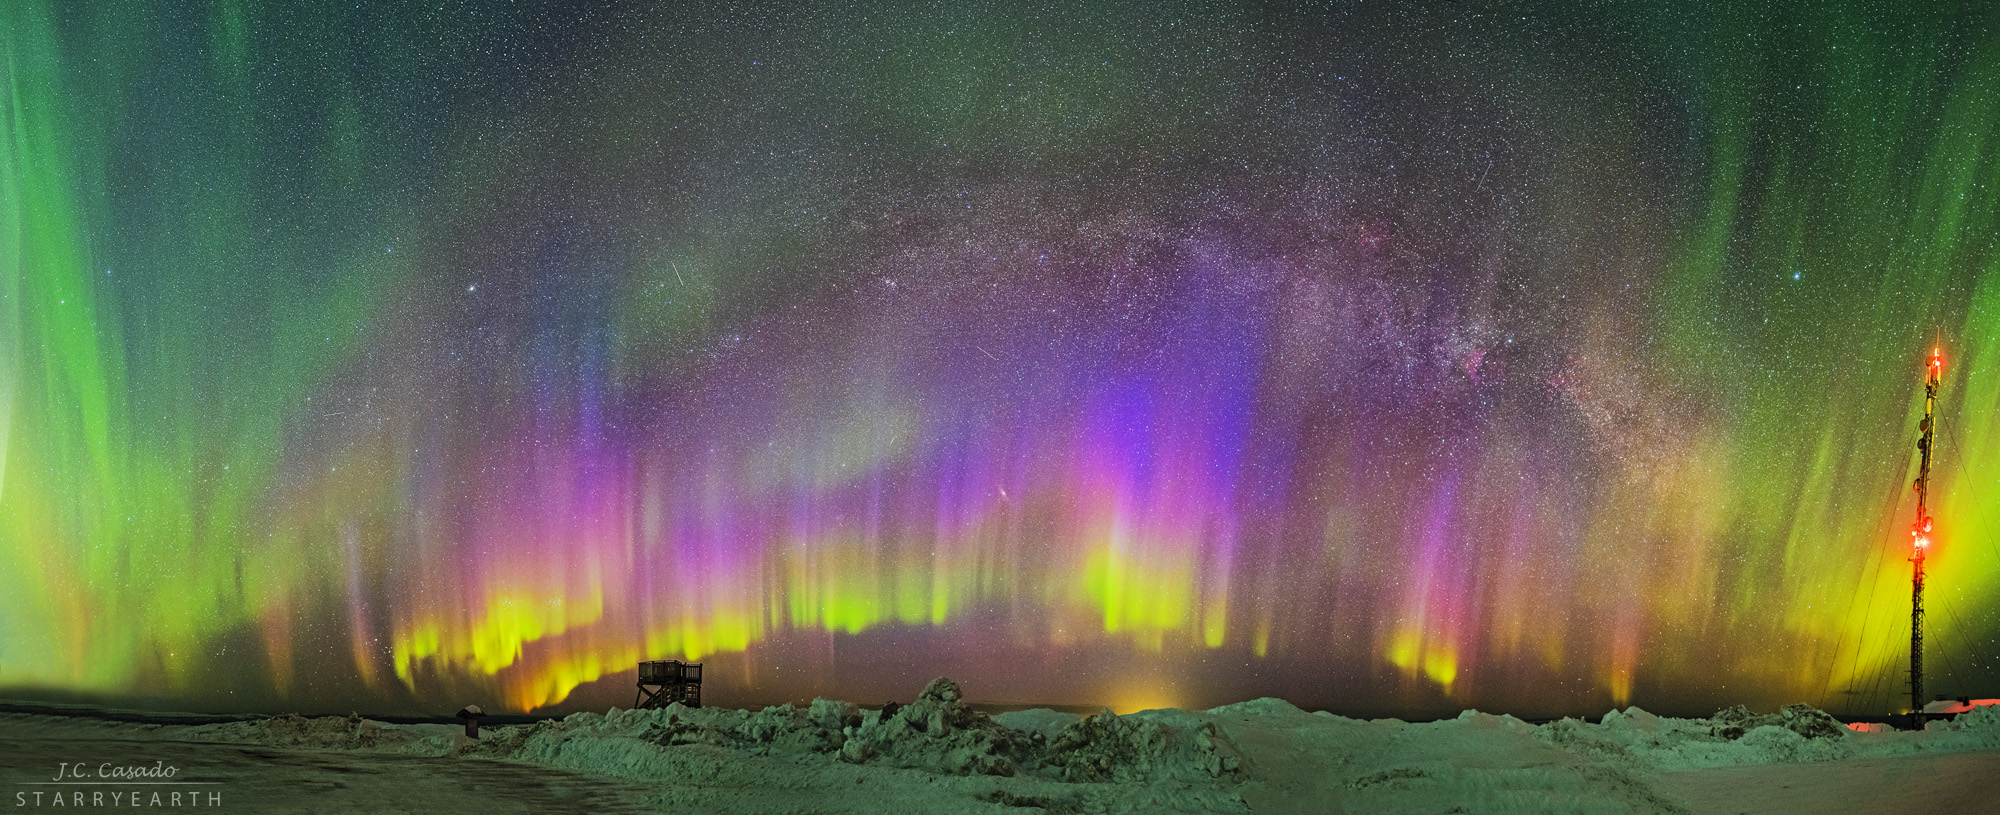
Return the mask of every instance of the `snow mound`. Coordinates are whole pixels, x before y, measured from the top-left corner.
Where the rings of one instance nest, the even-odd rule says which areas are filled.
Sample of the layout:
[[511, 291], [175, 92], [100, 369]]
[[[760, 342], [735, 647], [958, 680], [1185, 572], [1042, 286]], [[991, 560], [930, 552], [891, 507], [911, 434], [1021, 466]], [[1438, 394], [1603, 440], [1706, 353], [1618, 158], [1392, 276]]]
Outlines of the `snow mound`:
[[1775, 714], [1752, 715], [1745, 706], [1739, 705], [1720, 711], [1710, 719], [1712, 733], [1720, 738], [1733, 740], [1742, 738], [1761, 727], [1779, 727], [1805, 738], [1839, 738], [1849, 732], [1840, 722], [1824, 712], [1803, 704], [1786, 706]]
[[1599, 726], [1567, 718], [1536, 729], [1535, 738], [1579, 756], [1638, 769], [1668, 771], [1764, 764], [1838, 760], [1853, 755], [1846, 738], [1852, 732], [1823, 711], [1796, 704], [1773, 714], [1754, 714], [1740, 706], [1721, 711], [1707, 719], [1681, 719], [1660, 717], [1636, 708], [1608, 713]]
[[[1007, 726], [965, 704], [958, 685], [939, 678], [911, 703], [866, 712], [849, 703], [820, 699], [807, 706], [779, 705], [756, 711], [670, 706], [664, 709], [581, 713], [528, 726], [494, 728], [486, 740], [457, 740], [450, 755], [501, 759], [671, 785], [678, 790], [758, 789], [796, 794], [830, 789], [867, 798], [861, 784], [893, 784], [897, 795], [942, 795], [956, 804], [933, 801], [925, 811], [993, 811], [992, 805], [1062, 811], [1241, 811], [1242, 800], [1228, 789], [1236, 759], [1218, 748], [1215, 725], [1185, 711], [1153, 711], [1132, 715], [1069, 716], [1053, 737]], [[1059, 720], [1052, 710], [1023, 718], [1046, 727]]]
[[972, 774], [1010, 776], [1021, 774], [1025, 765], [1040, 764], [1042, 736], [1011, 729], [964, 704], [962, 690], [948, 677], [931, 681], [914, 703], [868, 712], [837, 746], [841, 759], [858, 764], [878, 759], [896, 766], [960, 775]]
[[1107, 710], [1075, 722], [1051, 739], [1044, 765], [1048, 775], [1070, 781], [1128, 783], [1172, 780], [1187, 783], [1210, 783], [1239, 769], [1233, 746], [1225, 752], [1218, 743], [1227, 741], [1214, 724], [1180, 710], [1154, 710], [1121, 717]]
[[666, 747], [700, 744], [741, 750], [760, 755], [794, 755], [806, 753], [828, 753], [840, 748], [844, 728], [858, 723], [859, 717], [854, 705], [817, 698], [809, 707], [801, 709], [786, 705], [772, 706], [756, 712], [706, 709], [697, 712], [676, 703], [663, 711], [664, 716], [648, 716], [649, 711], [631, 711], [624, 717], [624, 721], [643, 721], [647, 723], [638, 738]]
[[[1157, 781], [1210, 784], [1237, 769], [1233, 751], [1211, 722], [1185, 711], [1162, 710], [1122, 716], [1106, 711], [1086, 718], [1044, 710], [1001, 715], [1004, 722], [965, 705], [961, 688], [948, 678], [933, 680], [913, 702], [865, 712], [848, 702], [818, 699], [805, 708], [779, 704], [756, 712], [714, 708], [690, 709], [675, 703], [664, 709], [581, 713], [531, 726], [494, 728], [480, 741], [459, 740], [452, 753], [549, 762], [580, 739], [612, 737], [667, 750], [695, 747], [785, 759], [817, 756], [849, 764], [892, 767], [953, 776], [1036, 777], [1073, 783], [1117, 783]], [[629, 756], [607, 759], [623, 765], [641, 759]]]
[[1217, 748], [1220, 737], [1213, 724], [1181, 711], [1149, 711], [1122, 717], [1107, 710], [1088, 717], [1072, 717], [1051, 735], [1046, 730], [1061, 714], [1014, 717], [1041, 726], [1041, 730], [1018, 730], [964, 705], [961, 689], [948, 678], [932, 681], [914, 703], [863, 714], [860, 726], [851, 729], [837, 751], [843, 760], [857, 764], [878, 761], [895, 766], [956, 775], [1039, 776], [1062, 781], [1123, 783], [1149, 781], [1208, 783], [1235, 769], [1235, 761]]
[[1207, 713], [1215, 715], [1250, 717], [1257, 716], [1276, 716], [1303, 715], [1304, 711], [1284, 700], [1272, 697], [1264, 697], [1253, 700], [1230, 704], [1210, 709]]
[[1007, 727], [1027, 733], [1040, 735], [1045, 739], [1052, 738], [1065, 728], [1083, 718], [1076, 714], [1060, 712], [1046, 708], [1036, 708], [1031, 710], [1011, 711], [997, 714], [993, 717], [994, 721]]
[[202, 737], [272, 746], [343, 750], [365, 750], [399, 752], [427, 751], [435, 748], [440, 739], [428, 738], [410, 728], [387, 725], [355, 715], [314, 717], [306, 717], [295, 714], [285, 714], [250, 721], [192, 727]]
[[1949, 723], [1949, 730], [1957, 734], [1967, 749], [2000, 749], [2000, 706], [1990, 705], [1980, 705], [1968, 712], [1961, 714]]

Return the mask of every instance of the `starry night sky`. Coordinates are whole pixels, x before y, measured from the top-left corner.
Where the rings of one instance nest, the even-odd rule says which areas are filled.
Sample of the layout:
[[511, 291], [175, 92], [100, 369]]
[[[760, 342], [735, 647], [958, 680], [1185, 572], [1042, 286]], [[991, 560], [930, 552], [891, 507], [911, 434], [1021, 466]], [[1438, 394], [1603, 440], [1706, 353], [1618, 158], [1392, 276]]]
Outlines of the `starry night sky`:
[[1930, 688], [1951, 695], [2000, 691], [2000, 218], [2000, 19], [1982, 5], [1794, 2], [1402, 3], [877, 3], [873, 4], [74, 2], [13, 0], [0, 25], [0, 692], [92, 694], [249, 709], [628, 706], [636, 660], [705, 660], [711, 703], [907, 698], [931, 676], [952, 675], [983, 701], [1199, 707], [1268, 694], [1351, 712], [1685, 710], [1805, 702], [1854, 713], [1898, 709], [1908, 638], [1909, 526], [1924, 359], [1945, 354], [1930, 591]]

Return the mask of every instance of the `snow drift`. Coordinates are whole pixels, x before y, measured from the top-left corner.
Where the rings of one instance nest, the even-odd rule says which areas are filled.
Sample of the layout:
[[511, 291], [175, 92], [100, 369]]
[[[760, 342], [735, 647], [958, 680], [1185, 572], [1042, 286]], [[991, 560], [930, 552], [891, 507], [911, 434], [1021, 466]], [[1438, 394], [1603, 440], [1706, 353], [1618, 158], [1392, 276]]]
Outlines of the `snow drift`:
[[203, 725], [138, 725], [50, 716], [4, 715], [0, 733], [32, 731], [38, 738], [210, 742], [299, 750], [559, 769], [636, 783], [657, 795], [655, 806], [726, 812], [872, 812], [891, 805], [914, 812], [1022, 812], [1467, 811], [1675, 813], [1692, 811], [1674, 782], [1717, 772], [1976, 754], [2000, 758], [2000, 707], [1982, 706], [1921, 732], [1855, 732], [1810, 706], [1794, 706], [1766, 714], [1735, 707], [1704, 719], [1662, 718], [1635, 707], [1608, 713], [1599, 724], [1570, 718], [1543, 725], [1473, 711], [1439, 722], [1365, 721], [1306, 711], [1272, 698], [1199, 711], [1165, 710], [1080, 716], [1038, 709], [990, 716], [968, 706], [957, 684], [939, 678], [910, 703], [872, 711], [832, 699], [752, 710], [668, 708], [576, 714], [535, 724], [487, 727], [485, 739], [467, 739], [457, 725], [387, 725], [360, 717], [277, 717]]

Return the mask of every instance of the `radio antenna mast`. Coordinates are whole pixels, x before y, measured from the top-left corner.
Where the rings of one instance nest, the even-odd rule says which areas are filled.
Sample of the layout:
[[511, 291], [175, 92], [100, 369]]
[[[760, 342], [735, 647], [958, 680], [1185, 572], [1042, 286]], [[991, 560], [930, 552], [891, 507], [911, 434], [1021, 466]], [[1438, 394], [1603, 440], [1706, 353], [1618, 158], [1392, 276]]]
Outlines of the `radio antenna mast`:
[[1913, 552], [1909, 560], [1913, 563], [1910, 661], [1909, 676], [1912, 722], [1921, 728], [1923, 702], [1923, 618], [1924, 563], [1933, 528], [1933, 520], [1928, 511], [1928, 495], [1930, 470], [1933, 459], [1935, 436], [1935, 410], [1941, 378], [1942, 363], [1941, 344], [1936, 345], [1928, 362], [1925, 389], [1924, 414], [1919, 426], [1921, 435], [1918, 445], [1920, 456], [1918, 476], [1914, 484], [1917, 500], [1917, 518], [1912, 528]]

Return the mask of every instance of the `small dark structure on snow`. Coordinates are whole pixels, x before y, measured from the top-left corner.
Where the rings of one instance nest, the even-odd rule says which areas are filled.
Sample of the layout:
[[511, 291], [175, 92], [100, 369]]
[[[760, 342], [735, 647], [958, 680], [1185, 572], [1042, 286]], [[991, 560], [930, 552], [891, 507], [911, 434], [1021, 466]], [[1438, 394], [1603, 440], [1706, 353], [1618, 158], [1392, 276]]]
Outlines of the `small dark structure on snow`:
[[478, 739], [478, 721], [484, 714], [480, 707], [476, 705], [469, 705], [461, 710], [455, 715], [465, 721], [466, 735], [470, 738]]
[[639, 663], [638, 692], [635, 701], [635, 708], [664, 708], [676, 701], [692, 709], [701, 707], [702, 664], [673, 661], [649, 661]]

